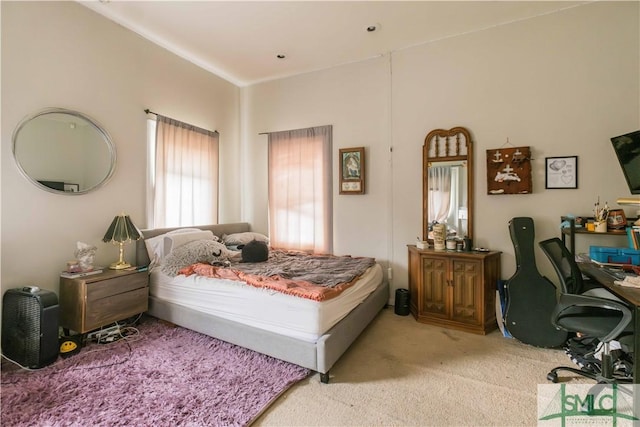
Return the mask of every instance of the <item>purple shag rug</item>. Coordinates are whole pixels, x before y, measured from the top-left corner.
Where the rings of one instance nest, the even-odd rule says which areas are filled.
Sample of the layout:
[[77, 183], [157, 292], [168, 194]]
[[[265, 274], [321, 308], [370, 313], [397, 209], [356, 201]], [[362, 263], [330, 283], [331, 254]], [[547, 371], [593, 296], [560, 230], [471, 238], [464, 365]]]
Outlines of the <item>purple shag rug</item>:
[[139, 337], [108, 344], [89, 344], [79, 353], [36, 371], [27, 371], [3, 360], [1, 378], [1, 423], [3, 427], [18, 426], [248, 426], [287, 389], [310, 374], [310, 370], [179, 327], [173, 326], [149, 317], [144, 317], [138, 328], [140, 333]]

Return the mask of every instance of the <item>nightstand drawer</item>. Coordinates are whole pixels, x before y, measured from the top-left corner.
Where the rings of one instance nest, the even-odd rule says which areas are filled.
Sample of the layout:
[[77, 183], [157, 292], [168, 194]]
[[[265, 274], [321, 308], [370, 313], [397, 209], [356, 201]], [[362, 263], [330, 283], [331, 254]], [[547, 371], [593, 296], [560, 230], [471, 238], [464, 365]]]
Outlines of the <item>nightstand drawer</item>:
[[93, 282], [87, 281], [87, 305], [92, 301], [96, 301], [108, 297], [113, 296], [134, 290], [147, 287], [148, 279], [147, 274], [133, 274], [122, 277], [116, 277], [109, 279]]
[[91, 330], [110, 323], [130, 317], [148, 310], [148, 287], [141, 288], [100, 299], [87, 301], [86, 310], [86, 319], [85, 330]]

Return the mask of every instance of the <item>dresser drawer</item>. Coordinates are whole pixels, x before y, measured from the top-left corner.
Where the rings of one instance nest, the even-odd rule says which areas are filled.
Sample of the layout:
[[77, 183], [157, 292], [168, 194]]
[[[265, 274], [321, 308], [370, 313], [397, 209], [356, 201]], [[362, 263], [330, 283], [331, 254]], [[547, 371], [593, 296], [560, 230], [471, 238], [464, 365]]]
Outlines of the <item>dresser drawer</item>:
[[86, 296], [88, 305], [92, 301], [96, 301], [108, 297], [128, 292], [134, 290], [147, 287], [148, 282], [148, 278], [147, 274], [133, 274], [128, 276], [114, 277], [109, 279], [92, 282], [87, 282], [87, 292]]
[[148, 310], [148, 286], [130, 291], [87, 302], [86, 309], [86, 319], [85, 330], [91, 330], [110, 323], [130, 317]]

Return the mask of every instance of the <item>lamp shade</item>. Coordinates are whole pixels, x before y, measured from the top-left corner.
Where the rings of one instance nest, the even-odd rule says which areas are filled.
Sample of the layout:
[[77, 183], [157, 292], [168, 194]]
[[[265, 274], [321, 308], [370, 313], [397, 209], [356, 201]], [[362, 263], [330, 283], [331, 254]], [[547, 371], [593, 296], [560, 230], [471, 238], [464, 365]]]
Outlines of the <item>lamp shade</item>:
[[140, 232], [131, 220], [129, 216], [123, 213], [115, 217], [112, 222], [103, 238], [104, 242], [122, 243], [129, 242], [133, 240], [138, 240], [141, 236]]
[[110, 265], [110, 269], [115, 269], [117, 270], [132, 267], [128, 263], [124, 261], [123, 248], [124, 244], [132, 241], [140, 239], [141, 235], [140, 231], [136, 227], [130, 219], [129, 216], [123, 213], [115, 217], [103, 238], [103, 242], [110, 242], [119, 245], [119, 260], [116, 262]]

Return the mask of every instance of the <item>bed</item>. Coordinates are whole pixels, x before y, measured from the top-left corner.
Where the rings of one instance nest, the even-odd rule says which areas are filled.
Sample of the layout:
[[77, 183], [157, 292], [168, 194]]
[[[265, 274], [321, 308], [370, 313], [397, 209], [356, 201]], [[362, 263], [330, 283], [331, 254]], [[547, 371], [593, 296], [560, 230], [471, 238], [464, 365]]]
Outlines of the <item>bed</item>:
[[[291, 299], [301, 300], [295, 296], [260, 292], [250, 286], [238, 283], [229, 285], [231, 290], [224, 294], [217, 294], [213, 287], [209, 290], [214, 299], [225, 297], [227, 302], [236, 299], [246, 302], [245, 311], [254, 317], [249, 321], [237, 319], [239, 308], [217, 311], [197, 303], [205, 299], [193, 293], [203, 288], [202, 283], [207, 278], [198, 278], [200, 284], [187, 283], [183, 275], [175, 276], [176, 284], [167, 283], [167, 277], [157, 272], [159, 267], [152, 267], [150, 273], [150, 293], [148, 314], [160, 319], [315, 371], [320, 374], [321, 383], [328, 383], [330, 369], [360, 334], [386, 305], [389, 297], [389, 286], [383, 279], [381, 266], [376, 262], [357, 282], [366, 282], [367, 290], [363, 291], [359, 286], [352, 286], [338, 297], [319, 303], [307, 300], [293, 308], [288, 305]], [[143, 238], [136, 242], [136, 265], [149, 265], [151, 261], [145, 241], [175, 231], [179, 228], [162, 228], [142, 230]], [[209, 230], [219, 237], [240, 233], [250, 233], [251, 229], [249, 223], [233, 223], [201, 226], [194, 227], [201, 230]], [[291, 312], [297, 311], [301, 323], [300, 331], [281, 330], [282, 321], [291, 323]], [[267, 317], [269, 312], [288, 313], [289, 318], [281, 321], [256, 318], [253, 311], [265, 311]], [[338, 301], [344, 294], [354, 308], [341, 315]], [[325, 316], [327, 311], [331, 319], [315, 326], [305, 326], [308, 319]], [[248, 288], [258, 299], [248, 298], [235, 293], [239, 287]], [[259, 298], [268, 298], [269, 305]], [[358, 293], [366, 295], [359, 298]], [[331, 326], [326, 331], [327, 323]]]

